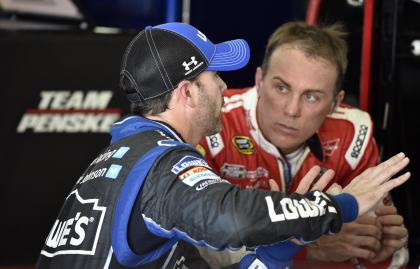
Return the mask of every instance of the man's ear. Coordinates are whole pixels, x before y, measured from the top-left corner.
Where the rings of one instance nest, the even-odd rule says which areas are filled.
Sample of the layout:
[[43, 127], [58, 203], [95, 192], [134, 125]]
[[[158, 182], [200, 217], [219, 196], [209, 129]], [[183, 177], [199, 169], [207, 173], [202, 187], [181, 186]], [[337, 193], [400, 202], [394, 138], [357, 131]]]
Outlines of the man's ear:
[[333, 101], [331, 105], [331, 109], [330, 113], [332, 113], [335, 109], [342, 101], [343, 100], [345, 95], [345, 91], [344, 90], [340, 90], [336, 96], [335, 96]]
[[258, 92], [259, 90], [260, 89], [262, 85], [260, 84], [262, 84], [263, 76], [263, 72], [261, 68], [262, 67], [257, 67], [255, 75], [255, 85], [257, 89]]
[[175, 90], [174, 94], [177, 96], [177, 100], [181, 102], [184, 106], [194, 107], [197, 106], [197, 99], [195, 95], [197, 91], [194, 91], [193, 82], [186, 80], [184, 80], [180, 82]]

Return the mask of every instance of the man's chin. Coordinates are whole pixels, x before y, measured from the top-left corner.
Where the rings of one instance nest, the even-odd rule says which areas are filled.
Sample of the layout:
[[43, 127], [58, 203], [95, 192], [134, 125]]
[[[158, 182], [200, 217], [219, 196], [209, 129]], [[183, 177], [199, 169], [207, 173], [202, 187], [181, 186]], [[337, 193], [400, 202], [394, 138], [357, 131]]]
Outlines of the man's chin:
[[290, 140], [292, 139], [287, 139], [286, 137], [286, 140], [288, 140], [286, 144], [284, 141], [285, 140], [281, 140], [273, 141], [272, 144], [278, 148], [282, 153], [287, 154], [293, 152], [301, 147], [304, 143], [298, 143], [300, 142], [293, 143], [289, 143], [291, 142]]
[[209, 130], [206, 135], [207, 136], [216, 135], [214, 134], [220, 133], [222, 129], [222, 125], [221, 122], [218, 122], [218, 124], [212, 128], [210, 129]]

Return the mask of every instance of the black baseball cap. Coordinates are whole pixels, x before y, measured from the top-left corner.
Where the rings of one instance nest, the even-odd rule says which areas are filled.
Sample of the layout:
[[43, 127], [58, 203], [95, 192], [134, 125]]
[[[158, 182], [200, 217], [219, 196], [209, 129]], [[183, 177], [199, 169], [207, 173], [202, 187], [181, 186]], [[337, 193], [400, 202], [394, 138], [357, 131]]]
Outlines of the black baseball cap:
[[120, 74], [120, 83], [129, 86], [124, 88], [128, 98], [131, 102], [136, 103], [157, 97], [175, 89], [182, 80], [194, 78], [204, 71], [228, 71], [240, 69], [248, 63], [250, 56], [249, 46], [245, 40], [239, 39], [229, 41], [217, 44], [212, 43], [203, 33], [189, 24], [181, 23], [167, 23], [152, 27], [148, 26], [133, 38], [126, 49], [122, 62], [122, 66]]

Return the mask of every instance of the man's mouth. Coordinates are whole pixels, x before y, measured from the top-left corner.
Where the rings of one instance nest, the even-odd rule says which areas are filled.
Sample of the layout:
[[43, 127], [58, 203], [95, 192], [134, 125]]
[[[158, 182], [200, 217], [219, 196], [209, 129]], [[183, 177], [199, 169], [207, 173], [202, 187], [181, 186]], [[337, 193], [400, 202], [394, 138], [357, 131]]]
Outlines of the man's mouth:
[[279, 129], [283, 132], [292, 134], [298, 132], [298, 129], [295, 128], [285, 124], [279, 123], [277, 123], [276, 126], [278, 126]]

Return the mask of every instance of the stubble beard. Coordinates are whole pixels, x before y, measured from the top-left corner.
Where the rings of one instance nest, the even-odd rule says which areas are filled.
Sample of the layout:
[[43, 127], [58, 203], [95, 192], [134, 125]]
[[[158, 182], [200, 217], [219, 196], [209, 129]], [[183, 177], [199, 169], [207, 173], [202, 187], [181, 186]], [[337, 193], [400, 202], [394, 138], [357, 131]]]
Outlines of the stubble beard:
[[198, 120], [200, 125], [202, 125], [205, 137], [219, 133], [222, 129], [221, 116], [222, 115], [221, 108], [221, 104], [212, 100], [206, 94], [201, 94], [200, 98], [200, 102], [202, 109]]

